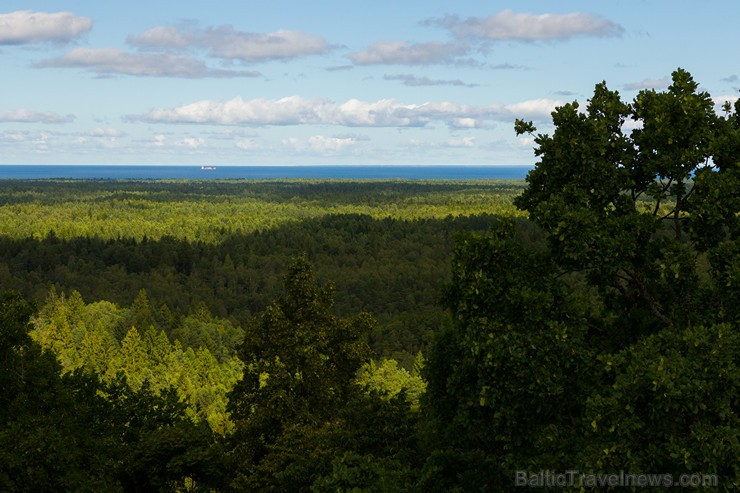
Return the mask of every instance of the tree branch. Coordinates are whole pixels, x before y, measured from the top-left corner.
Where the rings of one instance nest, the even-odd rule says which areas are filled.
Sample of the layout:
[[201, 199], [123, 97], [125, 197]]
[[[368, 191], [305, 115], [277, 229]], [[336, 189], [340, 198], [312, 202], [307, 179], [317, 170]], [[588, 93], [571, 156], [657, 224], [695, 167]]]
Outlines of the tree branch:
[[621, 269], [626, 273], [630, 280], [635, 286], [642, 299], [647, 305], [653, 315], [664, 324], [667, 329], [673, 327], [673, 323], [660, 309], [657, 303], [647, 290], [646, 286], [639, 276], [630, 272], [625, 269]]

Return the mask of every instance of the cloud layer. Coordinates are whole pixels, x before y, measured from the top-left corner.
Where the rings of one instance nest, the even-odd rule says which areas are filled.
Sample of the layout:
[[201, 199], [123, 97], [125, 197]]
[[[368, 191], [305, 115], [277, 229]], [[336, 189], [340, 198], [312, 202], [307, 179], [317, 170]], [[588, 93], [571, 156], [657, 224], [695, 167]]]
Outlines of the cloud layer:
[[253, 33], [238, 31], [229, 25], [202, 29], [158, 26], [136, 36], [129, 36], [127, 40], [137, 51], [129, 52], [115, 48], [77, 48], [61, 56], [36, 63], [36, 68], [81, 68], [103, 76], [119, 75], [161, 77], [198, 78], [257, 77], [262, 73], [252, 70], [239, 70], [209, 67], [204, 58], [213, 58], [225, 62], [255, 63], [276, 60], [284, 60], [327, 52], [330, 48], [325, 39], [299, 31], [282, 30], [266, 33]]
[[53, 42], [62, 43], [69, 42], [81, 36], [92, 29], [92, 20], [87, 17], [76, 16], [69, 12], [57, 12], [53, 13], [26, 11], [16, 11], [5, 14], [0, 14], [0, 45], [13, 45], [46, 42]]
[[27, 123], [37, 123], [58, 124], [69, 123], [75, 120], [74, 115], [62, 115], [52, 112], [38, 112], [25, 109], [15, 109], [17, 110], [6, 111], [4, 112], [0, 111], [0, 122]]
[[254, 33], [235, 30], [232, 25], [223, 26], [201, 29], [180, 29], [168, 26], [162, 26], [151, 29], [139, 35], [127, 38], [130, 44], [142, 50], [160, 50], [165, 49], [184, 50], [191, 49], [207, 51], [207, 56], [228, 60], [237, 60], [249, 63], [273, 60], [282, 60], [311, 55], [325, 54], [330, 48], [325, 38], [294, 30], [279, 30], [267, 33]]
[[522, 41], [544, 41], [565, 40], [578, 36], [610, 37], [622, 35], [624, 29], [619, 25], [607, 20], [587, 14], [578, 12], [563, 14], [549, 14], [515, 13], [508, 9], [491, 16], [485, 17], [473, 17], [463, 20], [456, 16], [448, 16], [435, 22], [440, 26], [447, 28], [458, 38], [466, 39], [477, 39], [499, 41], [505, 40]]
[[329, 100], [317, 99], [306, 99], [299, 96], [290, 96], [278, 100], [268, 99], [243, 100], [240, 96], [227, 101], [204, 100], [172, 108], [154, 109], [145, 114], [128, 116], [126, 120], [153, 123], [170, 123], [271, 126], [316, 124], [355, 127], [422, 127], [434, 122], [442, 122], [457, 128], [475, 128], [489, 121], [508, 121], [518, 117], [538, 120], [547, 119], [554, 108], [563, 102], [546, 99], [540, 99], [508, 105], [497, 104], [485, 105], [466, 105], [447, 102], [428, 102], [421, 104], [404, 104], [392, 99], [382, 99], [375, 102], [368, 102], [352, 99], [340, 104]]
[[437, 63], [455, 63], [460, 56], [468, 53], [468, 47], [458, 43], [442, 43], [432, 42], [412, 44], [402, 41], [378, 41], [370, 46], [365, 50], [349, 54], [350, 60], [357, 65], [390, 64], [415, 65], [427, 65]]
[[449, 15], [443, 18], [427, 20], [425, 24], [446, 29], [452, 34], [455, 40], [450, 42], [433, 42], [413, 43], [397, 40], [384, 40], [373, 43], [367, 49], [349, 54], [348, 58], [356, 65], [388, 64], [404, 65], [457, 64], [477, 64], [474, 60], [467, 58], [476, 48], [480, 48], [489, 42], [506, 41], [533, 42], [538, 41], [562, 41], [577, 37], [620, 37], [625, 30], [619, 25], [606, 19], [583, 13], [549, 14], [515, 13], [509, 9], [487, 17], [472, 17], [462, 20], [457, 16]]
[[218, 77], [252, 77], [259, 76], [260, 72], [217, 69], [210, 68], [200, 61], [194, 58], [166, 53], [128, 53], [118, 49], [110, 48], [87, 49], [83, 48], [77, 48], [62, 56], [37, 63], [35, 66], [41, 68], [53, 67], [72, 68], [83, 68], [103, 76], [118, 74], [140, 76], [178, 77], [187, 78]]

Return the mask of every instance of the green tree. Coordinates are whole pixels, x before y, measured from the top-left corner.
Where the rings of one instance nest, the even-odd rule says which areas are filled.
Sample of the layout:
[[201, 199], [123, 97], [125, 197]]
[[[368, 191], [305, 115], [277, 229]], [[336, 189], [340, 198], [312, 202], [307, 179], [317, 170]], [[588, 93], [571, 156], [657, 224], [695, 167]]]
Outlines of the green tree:
[[150, 359], [147, 353], [145, 345], [136, 327], [131, 327], [121, 343], [121, 347], [115, 359], [116, 372], [120, 371], [125, 374], [128, 382], [134, 390], [138, 390], [142, 385], [144, 381], [151, 377]]
[[[647, 471], [717, 473], [722, 491], [734, 491], [740, 483], [740, 417], [737, 409], [740, 350], [737, 343], [738, 227], [740, 176], [740, 102], [716, 115], [711, 97], [683, 70], [677, 69], [667, 92], [642, 91], [628, 104], [601, 82], [582, 112], [576, 101], [553, 111], [554, 134], [535, 136], [537, 165], [527, 178], [527, 189], [514, 201], [547, 236], [545, 247], [523, 244], [521, 228], [511, 221], [500, 221], [488, 236], [468, 236], [454, 251], [452, 281], [446, 290], [445, 303], [453, 315], [453, 323], [439, 334], [423, 371], [429, 381], [424, 405], [437, 439], [422, 473], [422, 483], [441, 490], [460, 488], [467, 490], [512, 489], [515, 470]], [[530, 122], [516, 121], [516, 133], [537, 131]], [[478, 484], [469, 480], [482, 470]]]
[[245, 365], [244, 376], [229, 394], [229, 410], [236, 427], [233, 437], [236, 445], [234, 454], [241, 462], [236, 487], [247, 490], [279, 488], [276, 464], [286, 465], [274, 455], [282, 453], [273, 446], [286, 431], [298, 427], [317, 427], [335, 417], [337, 413], [359, 390], [353, 380], [359, 367], [370, 358], [370, 350], [363, 338], [373, 327], [373, 320], [365, 313], [352, 318], [340, 318], [332, 313], [333, 291], [331, 286], [317, 287], [310, 264], [304, 257], [298, 257], [290, 267], [284, 281], [284, 293], [246, 328], [244, 341], [237, 353]]
[[[630, 315], [624, 319], [623, 331], [637, 335], [674, 325], [686, 327], [715, 317], [717, 304], [726, 305], [734, 293], [703, 282], [697, 271], [697, 263], [708, 257], [716, 277], [728, 267], [716, 257], [717, 249], [732, 249], [740, 232], [738, 225], [740, 170], [737, 150], [740, 145], [740, 103], [724, 118], [715, 113], [710, 94], [698, 91], [698, 85], [687, 71], [679, 69], [673, 73], [673, 82], [666, 92], [641, 91], [630, 105], [621, 101], [617, 92], [608, 90], [605, 83], [598, 84], [585, 112], [578, 112], [578, 103], [567, 104], [553, 112], [554, 135], [536, 135], [536, 154], [541, 160], [527, 178], [528, 187], [514, 203], [529, 213], [531, 219], [549, 234], [552, 250], [560, 267], [585, 273], [591, 284], [608, 292], [610, 301], [628, 305]], [[627, 117], [641, 124], [627, 136], [623, 129]], [[531, 123], [517, 122], [517, 133], [535, 130]]]
[[129, 315], [126, 324], [127, 328], [134, 327], [138, 327], [142, 334], [147, 334], [156, 335], [156, 331], [152, 330], [156, 328], [154, 314], [149, 302], [149, 299], [146, 290], [142, 288], [139, 291], [130, 308]]

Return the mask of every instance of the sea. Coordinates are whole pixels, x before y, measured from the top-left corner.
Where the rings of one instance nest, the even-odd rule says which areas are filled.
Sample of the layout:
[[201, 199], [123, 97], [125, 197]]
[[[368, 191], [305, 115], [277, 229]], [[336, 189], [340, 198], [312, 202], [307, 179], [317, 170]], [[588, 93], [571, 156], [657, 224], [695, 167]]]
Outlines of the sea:
[[254, 166], [217, 166], [206, 169], [200, 166], [187, 165], [0, 165], [0, 180], [13, 179], [86, 179], [145, 180], [168, 179], [201, 180], [225, 179], [382, 179], [435, 180], [469, 180], [490, 179], [523, 180], [533, 167], [525, 165], [311, 165], [277, 166], [264, 165]]

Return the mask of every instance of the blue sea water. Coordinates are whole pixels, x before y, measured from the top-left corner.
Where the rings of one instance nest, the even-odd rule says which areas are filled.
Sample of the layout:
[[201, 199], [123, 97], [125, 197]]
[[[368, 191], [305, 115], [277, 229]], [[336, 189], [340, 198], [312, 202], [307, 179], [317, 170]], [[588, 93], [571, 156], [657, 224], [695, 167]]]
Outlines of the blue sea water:
[[286, 166], [218, 166], [212, 170], [204, 170], [199, 166], [114, 165], [0, 165], [0, 179], [195, 179], [199, 180], [220, 179], [270, 179], [293, 178], [342, 179], [444, 179], [448, 180], [499, 179], [520, 180], [525, 178], [532, 166], [520, 165], [375, 165], [322, 165]]

